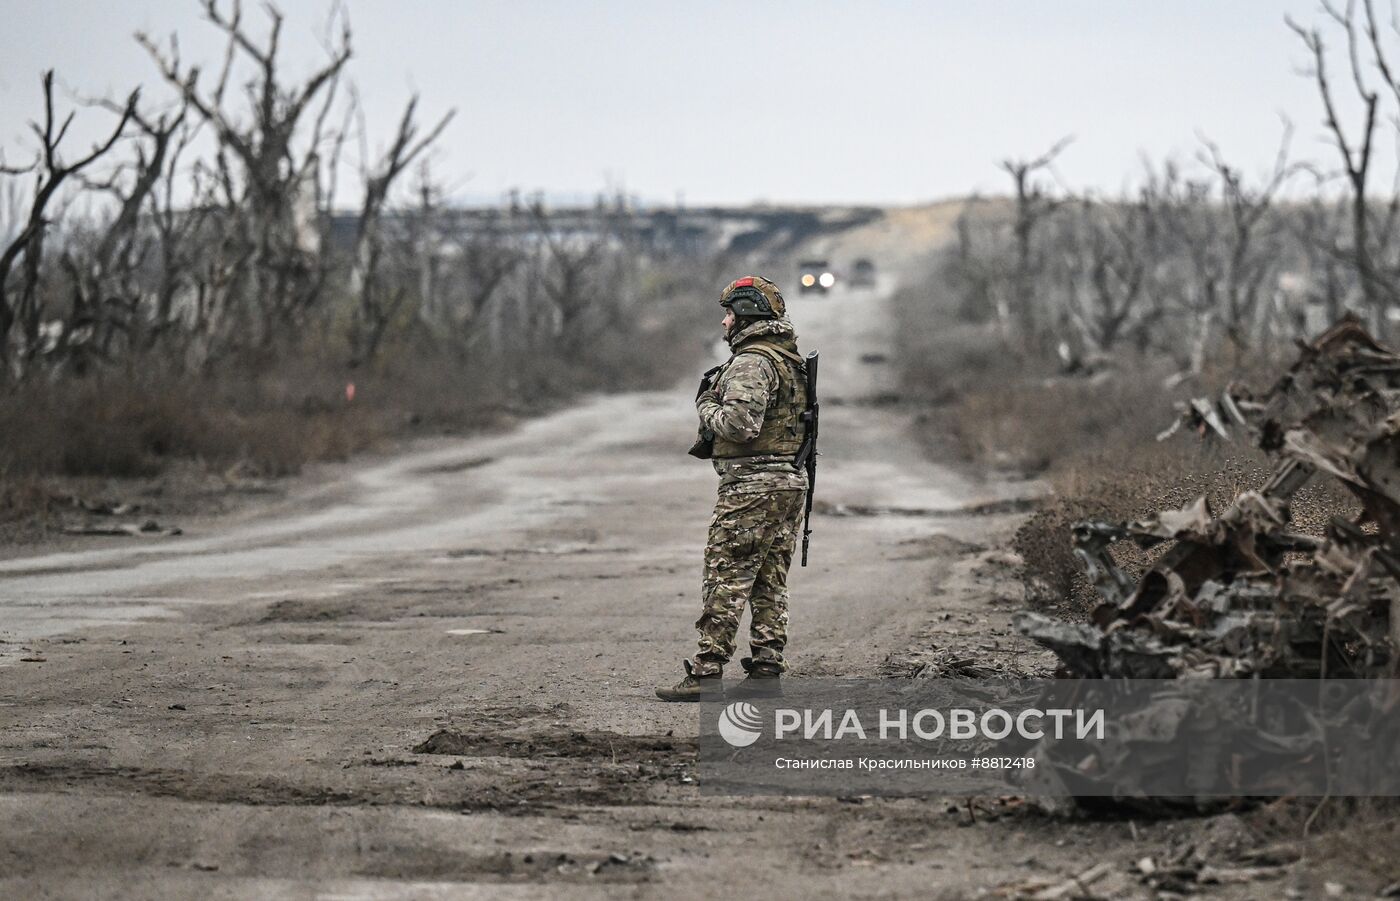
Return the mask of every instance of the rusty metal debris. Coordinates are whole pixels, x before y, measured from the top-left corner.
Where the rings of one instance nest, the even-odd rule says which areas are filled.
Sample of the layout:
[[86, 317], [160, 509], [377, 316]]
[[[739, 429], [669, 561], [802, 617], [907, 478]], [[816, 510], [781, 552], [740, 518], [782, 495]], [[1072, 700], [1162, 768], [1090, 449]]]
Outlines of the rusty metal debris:
[[[1265, 393], [1257, 397], [1233, 384], [1218, 401], [1196, 400], [1184, 408], [1183, 423], [1216, 440], [1237, 440], [1246, 433], [1278, 466], [1263, 487], [1242, 494], [1217, 516], [1204, 500], [1133, 523], [1082, 522], [1074, 525], [1074, 551], [1103, 599], [1087, 626], [1028, 612], [1017, 618], [1018, 629], [1059, 656], [1065, 672], [1071, 676], [1156, 678], [1261, 676], [1276, 678], [1381, 677], [1394, 674], [1400, 618], [1400, 355], [1378, 344], [1355, 317], [1347, 316], [1301, 349], [1297, 362]], [[1334, 517], [1323, 538], [1292, 532], [1289, 503], [1315, 474], [1334, 478], [1357, 499], [1363, 512], [1355, 518]], [[1115, 564], [1109, 548], [1125, 540], [1146, 548], [1174, 542], [1136, 583]]]
[[63, 529], [64, 534], [86, 536], [123, 536], [146, 537], [169, 537], [182, 535], [182, 530], [177, 527], [164, 527], [154, 520], [147, 520], [143, 522], [111, 523], [93, 522], [68, 526]]
[[58, 506], [71, 508], [86, 514], [81, 521], [66, 523], [62, 528], [63, 534], [87, 536], [115, 536], [160, 537], [179, 536], [182, 532], [181, 528], [164, 526], [152, 519], [137, 521], [117, 522], [96, 519], [92, 517], [122, 517], [141, 513], [140, 505], [126, 502], [106, 500], [93, 500], [74, 495], [53, 496], [52, 502]]

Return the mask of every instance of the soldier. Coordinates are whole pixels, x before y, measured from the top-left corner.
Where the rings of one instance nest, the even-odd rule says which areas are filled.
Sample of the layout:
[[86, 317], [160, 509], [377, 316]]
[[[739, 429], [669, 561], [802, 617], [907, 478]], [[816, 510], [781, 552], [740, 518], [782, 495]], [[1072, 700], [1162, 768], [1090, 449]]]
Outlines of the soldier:
[[704, 553], [703, 612], [698, 621], [699, 652], [685, 663], [686, 677], [674, 686], [657, 688], [657, 696], [668, 701], [690, 701], [721, 696], [721, 671], [734, 652], [739, 620], [746, 604], [751, 610], [750, 646], [753, 657], [741, 660], [747, 675], [742, 691], [772, 693], [786, 667], [783, 652], [787, 640], [788, 600], [786, 581], [804, 508], [807, 477], [793, 462], [805, 436], [801, 415], [807, 400], [805, 372], [781, 293], [773, 282], [756, 275], [731, 282], [722, 293], [725, 336], [734, 354], [696, 399], [702, 444], [712, 442], [709, 455], [720, 478], [717, 501]]

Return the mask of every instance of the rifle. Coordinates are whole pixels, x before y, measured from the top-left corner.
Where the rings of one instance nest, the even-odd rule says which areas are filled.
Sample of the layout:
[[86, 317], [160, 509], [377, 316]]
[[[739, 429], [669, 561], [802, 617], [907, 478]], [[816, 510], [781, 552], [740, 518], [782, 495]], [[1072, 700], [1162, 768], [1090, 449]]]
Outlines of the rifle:
[[805, 467], [808, 478], [808, 488], [806, 493], [801, 556], [801, 564], [804, 568], [807, 564], [809, 538], [811, 533], [810, 522], [816, 478], [816, 460], [818, 453], [816, 447], [819, 419], [819, 406], [817, 392], [818, 355], [815, 350], [806, 357], [805, 367], [807, 394], [807, 409], [799, 416], [805, 424], [805, 435], [794, 461], [795, 465], [799, 470]]
[[[689, 455], [702, 459], [711, 459], [712, 455], [714, 435], [703, 428], [697, 436], [696, 440], [687, 452]], [[725, 365], [721, 363], [702, 374], [696, 396], [697, 401], [703, 393], [711, 388], [714, 378]]]

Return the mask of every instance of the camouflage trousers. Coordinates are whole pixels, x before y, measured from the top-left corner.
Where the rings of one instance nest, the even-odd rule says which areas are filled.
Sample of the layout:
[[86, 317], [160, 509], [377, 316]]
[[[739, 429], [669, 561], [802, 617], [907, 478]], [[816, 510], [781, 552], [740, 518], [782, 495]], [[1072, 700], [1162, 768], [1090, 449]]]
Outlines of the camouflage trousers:
[[740, 617], [746, 605], [751, 609], [750, 646], [754, 660], [770, 662], [786, 668], [782, 653], [787, 642], [788, 604], [787, 579], [804, 508], [804, 491], [783, 490], [757, 493], [721, 492], [711, 521], [704, 556], [703, 594], [704, 610], [696, 625], [699, 635], [699, 651], [692, 663], [697, 675], [718, 673], [734, 652]]

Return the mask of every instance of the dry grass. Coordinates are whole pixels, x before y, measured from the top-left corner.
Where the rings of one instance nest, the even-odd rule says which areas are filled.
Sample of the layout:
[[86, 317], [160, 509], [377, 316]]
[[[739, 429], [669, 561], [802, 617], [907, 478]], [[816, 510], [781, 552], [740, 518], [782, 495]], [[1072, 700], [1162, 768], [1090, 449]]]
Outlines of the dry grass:
[[[341, 380], [299, 378], [299, 364], [284, 371], [226, 377], [216, 380], [109, 374], [84, 380], [23, 386], [0, 400], [0, 527], [10, 541], [42, 537], [62, 511], [59, 499], [72, 495], [112, 500], [160, 490], [158, 483], [176, 464], [214, 473], [234, 471], [241, 477], [277, 477], [296, 473], [307, 463], [342, 459], [396, 432], [397, 411], [374, 400], [374, 389], [347, 403]], [[173, 494], [185, 482], [172, 482], [164, 493]]]
[[[1041, 507], [1019, 528], [1015, 541], [1030, 602], [1071, 618], [1084, 616], [1100, 602], [1072, 554], [1070, 526], [1084, 519], [1132, 521], [1165, 509], [1184, 507], [1204, 495], [1214, 511], [1223, 510], [1240, 492], [1260, 487], [1272, 473], [1273, 463], [1250, 446], [1207, 443], [1181, 432], [1162, 443], [1154, 437], [1175, 418], [1174, 402], [1193, 395], [1212, 395], [1233, 378], [1265, 388], [1285, 364], [1235, 361], [1192, 384], [1169, 390], [1163, 379], [1173, 371], [1160, 362], [1124, 356], [1110, 372], [1097, 378], [1056, 377], [1053, 360], [1004, 346], [989, 326], [959, 322], [935, 291], [908, 289], [895, 307], [902, 311], [897, 352], [906, 398], [925, 407], [923, 437], [942, 456], [953, 452], [978, 469], [1036, 474], [1051, 488]], [[1393, 851], [1400, 836], [1400, 808], [1394, 799], [1345, 799], [1287, 798], [1247, 811], [1246, 821], [1268, 842], [1300, 842], [1305, 862], [1334, 879], [1345, 873], [1351, 888], [1400, 883], [1400, 860]], [[1333, 515], [1355, 516], [1360, 505], [1332, 480], [1316, 479], [1294, 497], [1291, 507], [1294, 529], [1319, 536]], [[1139, 575], [1156, 556], [1127, 546], [1113, 550], [1116, 560], [1130, 574]]]
[[1246, 822], [1267, 842], [1287, 843], [1302, 840], [1306, 863], [1320, 868], [1329, 876], [1343, 878], [1354, 891], [1364, 892], [1367, 882], [1380, 887], [1400, 883], [1400, 859], [1394, 852], [1400, 837], [1400, 801], [1394, 798], [1283, 798], [1251, 811], [1246, 816]]
[[[60, 499], [73, 495], [122, 499], [137, 494], [163, 496], [162, 509], [189, 509], [177, 499], [182, 492], [217, 493], [197, 475], [234, 473], [241, 478], [275, 478], [295, 474], [311, 462], [340, 461], [387, 440], [425, 434], [462, 433], [488, 428], [560, 406], [586, 392], [646, 388], [674, 384], [708, 348], [714, 308], [682, 293], [699, 285], [662, 279], [646, 287], [668, 295], [666, 305], [644, 320], [618, 322], [566, 351], [550, 346], [504, 358], [462, 358], [460, 351], [420, 341], [392, 344], [374, 368], [346, 369], [342, 355], [303, 346], [270, 362], [225, 364], [214, 378], [172, 372], [158, 360], [134, 361], [127, 371], [106, 371], [81, 379], [26, 383], [0, 394], [0, 540], [17, 541], [42, 537], [62, 513]], [[354, 400], [347, 399], [347, 384], [354, 382]]]
[[[1006, 347], [989, 325], [961, 323], [927, 290], [909, 290], [895, 307], [902, 311], [897, 349], [906, 397], [929, 407], [923, 419], [923, 438], [941, 454], [954, 453], [978, 469], [1040, 476], [1052, 489], [1040, 509], [1018, 532], [1014, 546], [1025, 562], [1023, 577], [1030, 603], [1081, 616], [1099, 602], [1073, 555], [1069, 527], [1084, 519], [1131, 521], [1165, 509], [1185, 507], [1204, 494], [1215, 511], [1223, 510], [1242, 491], [1262, 486], [1273, 465], [1251, 446], [1208, 444], [1182, 432], [1161, 443], [1155, 437], [1175, 419], [1174, 403], [1192, 395], [1210, 395], [1234, 377], [1264, 388], [1276, 367], [1245, 364], [1208, 373], [1181, 388], [1165, 387], [1173, 370], [1167, 362], [1123, 355], [1093, 377], [1059, 375], [1051, 358]], [[1343, 490], [1321, 480], [1301, 491], [1292, 504], [1296, 529], [1318, 535], [1332, 515], [1355, 513], [1356, 505]], [[1133, 548], [1114, 548], [1115, 557], [1131, 575], [1139, 573], [1154, 558]]]
[[341, 380], [305, 381], [292, 372], [208, 380], [167, 377], [113, 375], [51, 385], [26, 385], [0, 401], [0, 428], [5, 436], [0, 448], [0, 471], [9, 479], [40, 476], [148, 477], [156, 474], [172, 459], [196, 459], [218, 468], [240, 463], [251, 474], [274, 477], [294, 473], [306, 462], [340, 459], [371, 444], [388, 431], [385, 406], [367, 398], [347, 403]]

